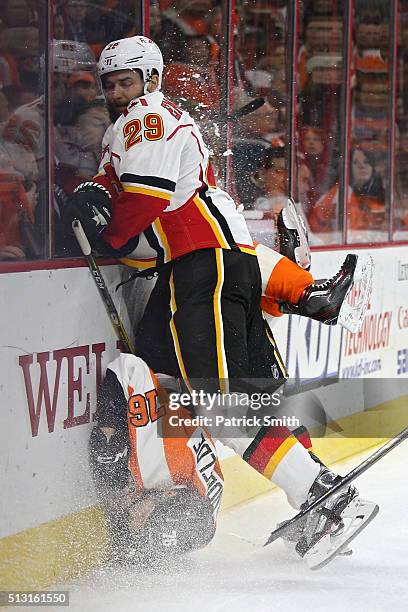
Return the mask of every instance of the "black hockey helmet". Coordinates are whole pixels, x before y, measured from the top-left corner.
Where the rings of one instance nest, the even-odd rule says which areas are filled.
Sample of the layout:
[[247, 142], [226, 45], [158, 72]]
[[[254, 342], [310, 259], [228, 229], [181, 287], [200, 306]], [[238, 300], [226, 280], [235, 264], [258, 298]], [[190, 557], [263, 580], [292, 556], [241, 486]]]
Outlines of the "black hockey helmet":
[[129, 510], [129, 527], [131, 536], [134, 542], [135, 552], [135, 560], [141, 562], [164, 561], [182, 553], [186, 553], [206, 546], [211, 540], [215, 532], [215, 522], [213, 514], [213, 509], [208, 498], [200, 495], [195, 488], [184, 486], [179, 486], [166, 491], [147, 491], [134, 497], [133, 505]]

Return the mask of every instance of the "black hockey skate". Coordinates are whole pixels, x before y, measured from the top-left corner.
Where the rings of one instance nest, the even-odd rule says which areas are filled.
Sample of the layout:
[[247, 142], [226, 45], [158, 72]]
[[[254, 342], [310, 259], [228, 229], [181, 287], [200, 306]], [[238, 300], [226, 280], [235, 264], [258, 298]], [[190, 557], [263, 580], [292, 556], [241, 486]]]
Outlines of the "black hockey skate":
[[[305, 560], [309, 568], [314, 570], [319, 569], [327, 564], [336, 556], [350, 553], [348, 545], [369, 523], [377, 515], [379, 508], [375, 503], [361, 499], [356, 488], [352, 486], [347, 486], [327, 500], [325, 504], [312, 511], [293, 529], [284, 535], [284, 539], [293, 542], [297, 540], [295, 547], [296, 552]], [[327, 491], [341, 478], [323, 466], [312, 487], [302, 510], [313, 502]]]
[[287, 257], [306, 270], [310, 270], [311, 260], [311, 256], [306, 225], [303, 219], [297, 210], [293, 201], [289, 199], [287, 204], [279, 213], [277, 219], [277, 235], [278, 241], [277, 250], [283, 255]]
[[330, 279], [314, 283], [305, 289], [297, 305], [291, 303], [283, 302], [280, 305], [281, 312], [303, 316], [319, 321], [328, 325], [336, 325], [344, 302], [353, 285], [355, 272], [358, 260], [357, 255], [352, 254], [348, 254], [338, 273]]

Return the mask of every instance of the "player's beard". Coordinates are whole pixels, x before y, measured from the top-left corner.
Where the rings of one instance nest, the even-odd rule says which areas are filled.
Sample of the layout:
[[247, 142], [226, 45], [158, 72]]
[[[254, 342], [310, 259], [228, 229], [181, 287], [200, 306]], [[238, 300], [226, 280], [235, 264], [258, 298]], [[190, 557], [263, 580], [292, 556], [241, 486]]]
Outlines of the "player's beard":
[[118, 106], [112, 103], [107, 103], [107, 107], [110, 119], [112, 123], [115, 123], [117, 120], [123, 113], [126, 107], [122, 108], [124, 109], [119, 109]]

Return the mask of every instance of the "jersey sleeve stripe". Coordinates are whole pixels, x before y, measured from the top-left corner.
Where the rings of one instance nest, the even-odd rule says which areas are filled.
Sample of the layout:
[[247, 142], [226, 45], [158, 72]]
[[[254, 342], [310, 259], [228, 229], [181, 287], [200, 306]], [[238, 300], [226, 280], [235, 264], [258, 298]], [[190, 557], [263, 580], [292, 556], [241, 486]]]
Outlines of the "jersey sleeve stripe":
[[120, 258], [120, 262], [130, 267], [141, 269], [147, 269], [156, 267], [157, 258], [139, 259], [135, 259], [128, 257]]
[[237, 243], [238, 248], [239, 246], [240, 251], [248, 254], [256, 256], [257, 254], [254, 246], [239, 244], [241, 243]]
[[165, 191], [173, 192], [175, 191], [176, 183], [168, 179], [163, 178], [154, 176], [150, 176], [136, 175], [129, 173], [123, 173], [120, 179], [122, 183], [131, 184], [141, 185], [147, 187], [151, 187], [161, 189]]
[[122, 183], [123, 189], [125, 192], [139, 194], [168, 201], [172, 198], [172, 193], [166, 192], [156, 189], [152, 188], [148, 189], [143, 187], [140, 187], [133, 185]]

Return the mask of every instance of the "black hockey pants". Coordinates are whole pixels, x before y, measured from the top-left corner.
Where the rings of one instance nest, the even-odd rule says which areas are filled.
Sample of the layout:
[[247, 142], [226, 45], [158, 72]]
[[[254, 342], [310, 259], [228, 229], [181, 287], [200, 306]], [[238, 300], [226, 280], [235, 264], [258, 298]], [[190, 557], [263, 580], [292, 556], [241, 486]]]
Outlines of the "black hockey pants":
[[271, 394], [287, 379], [285, 368], [271, 332], [264, 319], [260, 308], [261, 286], [260, 270], [255, 256], [237, 251], [217, 249], [204, 249], [190, 253], [163, 266], [136, 332], [136, 353], [156, 372], [161, 372], [183, 378], [190, 389], [203, 390], [210, 392], [224, 391], [247, 392], [264, 390]]

